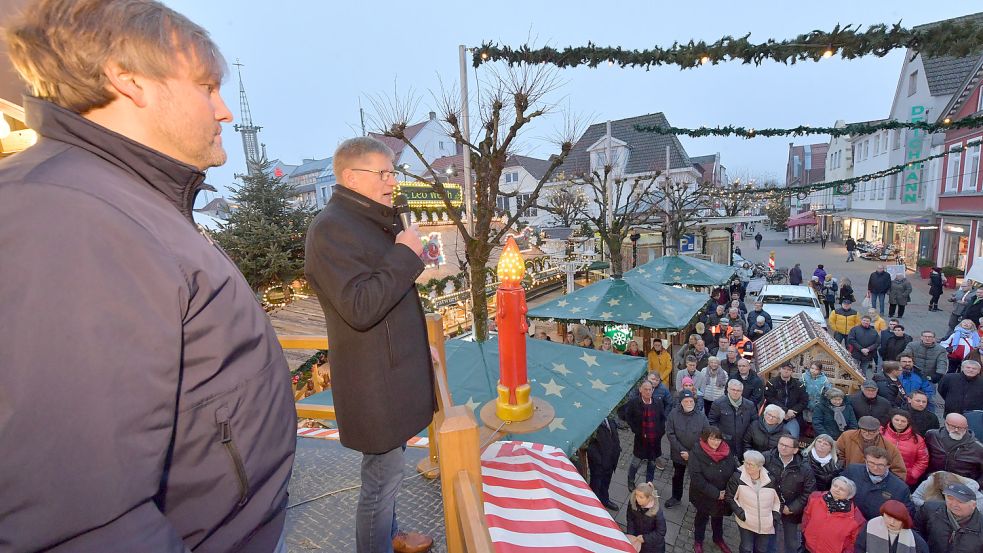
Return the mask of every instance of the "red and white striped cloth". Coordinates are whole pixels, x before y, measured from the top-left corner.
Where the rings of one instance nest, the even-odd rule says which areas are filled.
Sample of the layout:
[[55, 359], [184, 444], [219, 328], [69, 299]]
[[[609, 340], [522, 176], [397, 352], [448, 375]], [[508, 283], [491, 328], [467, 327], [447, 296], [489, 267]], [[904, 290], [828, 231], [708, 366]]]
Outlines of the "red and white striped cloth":
[[491, 537], [497, 553], [549, 552], [554, 553], [634, 553], [634, 549], [618, 526], [562, 451], [552, 446], [527, 442], [494, 442], [482, 453], [481, 460], [485, 511]]
[[[311, 428], [297, 428], [297, 437], [315, 438], [335, 440], [340, 440], [339, 430], [335, 429]], [[429, 446], [428, 438], [424, 437], [419, 437], [413, 436], [407, 443], [408, 446], [425, 448]]]

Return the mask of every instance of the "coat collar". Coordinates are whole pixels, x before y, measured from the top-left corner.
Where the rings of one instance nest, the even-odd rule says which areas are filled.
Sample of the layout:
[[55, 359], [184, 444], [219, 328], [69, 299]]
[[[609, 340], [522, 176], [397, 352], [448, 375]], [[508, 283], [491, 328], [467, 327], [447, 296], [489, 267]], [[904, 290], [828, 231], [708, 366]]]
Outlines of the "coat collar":
[[195, 198], [204, 181], [205, 174], [197, 168], [179, 161], [89, 120], [74, 112], [48, 101], [25, 95], [26, 124], [37, 131], [42, 137], [66, 143], [86, 150], [129, 173], [161, 194], [189, 220], [193, 222], [192, 211]]
[[396, 224], [397, 219], [395, 209], [391, 207], [380, 204], [354, 191], [339, 184], [335, 187], [330, 202], [336, 201], [347, 209], [357, 214], [370, 220], [371, 222], [393, 228]]

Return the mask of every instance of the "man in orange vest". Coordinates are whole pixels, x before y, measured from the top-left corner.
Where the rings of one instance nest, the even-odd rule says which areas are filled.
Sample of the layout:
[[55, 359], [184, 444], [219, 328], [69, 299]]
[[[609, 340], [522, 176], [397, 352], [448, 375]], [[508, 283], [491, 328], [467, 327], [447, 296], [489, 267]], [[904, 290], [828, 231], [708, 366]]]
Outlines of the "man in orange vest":
[[735, 325], [731, 327], [732, 329], [732, 333], [730, 338], [731, 342], [736, 348], [740, 357], [753, 361], [753, 342], [748, 337], [744, 336], [744, 328], [740, 325]]

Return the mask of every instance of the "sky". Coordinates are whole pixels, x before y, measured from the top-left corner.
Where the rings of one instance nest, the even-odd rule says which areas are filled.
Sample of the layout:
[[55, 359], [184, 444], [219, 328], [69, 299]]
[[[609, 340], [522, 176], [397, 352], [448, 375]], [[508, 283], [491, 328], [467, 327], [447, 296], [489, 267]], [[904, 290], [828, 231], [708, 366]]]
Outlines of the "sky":
[[[340, 141], [361, 134], [359, 105], [366, 109], [368, 130], [374, 131], [372, 98], [416, 95], [420, 100], [414, 120], [421, 121], [436, 104], [442, 86], [456, 88], [459, 78], [458, 45], [478, 46], [487, 41], [513, 46], [607, 45], [633, 49], [748, 34], [753, 42], [786, 39], [815, 29], [830, 30], [837, 24], [901, 23], [906, 27], [973, 13], [973, 1], [829, 0], [808, 4], [781, 1], [727, 2], [721, 1], [683, 2], [647, 1], [590, 2], [502, 1], [495, 3], [428, 1], [331, 2], [308, 0], [164, 0], [209, 31], [230, 64], [239, 59], [254, 124], [264, 127], [259, 135], [271, 158], [295, 164], [306, 158], [328, 158]], [[685, 70], [670, 65], [648, 70], [605, 66], [558, 70], [561, 85], [544, 100], [555, 108], [525, 132], [518, 153], [545, 158], [558, 150], [551, 140], [563, 131], [569, 113], [583, 125], [662, 111], [674, 127], [741, 125], [754, 128], [832, 125], [839, 118], [851, 123], [888, 116], [904, 55], [900, 49], [882, 58], [871, 56], [850, 61], [834, 58], [788, 66], [770, 61], [758, 67], [731, 62]], [[690, 157], [718, 153], [731, 178], [784, 179], [789, 141], [799, 144], [829, 141], [827, 136], [787, 138], [680, 138]], [[222, 136], [230, 157], [225, 166], [209, 170], [207, 180], [223, 194], [245, 168], [240, 136], [227, 124]], [[232, 67], [222, 93], [239, 122], [240, 108], [236, 68]], [[486, 65], [475, 70], [468, 65], [469, 89], [488, 87], [493, 73]]]

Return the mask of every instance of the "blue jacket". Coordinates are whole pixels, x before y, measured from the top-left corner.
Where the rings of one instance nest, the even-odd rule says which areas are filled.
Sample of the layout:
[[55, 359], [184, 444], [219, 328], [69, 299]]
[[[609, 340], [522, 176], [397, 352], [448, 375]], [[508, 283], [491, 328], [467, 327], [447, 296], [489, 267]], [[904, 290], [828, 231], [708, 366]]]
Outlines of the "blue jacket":
[[930, 402], [935, 392], [935, 389], [932, 383], [920, 373], [920, 371], [917, 367], [911, 372], [902, 371], [900, 380], [905, 391], [909, 396], [914, 390], [921, 390], [927, 395]]
[[915, 507], [911, 500], [909, 489], [905, 482], [888, 470], [885, 477], [881, 482], [876, 484], [872, 482], [868, 474], [866, 465], [862, 463], [848, 465], [841, 475], [850, 479], [856, 485], [857, 491], [853, 501], [867, 520], [880, 516], [880, 508], [888, 499], [894, 499], [903, 503], [912, 515], [915, 511]]

